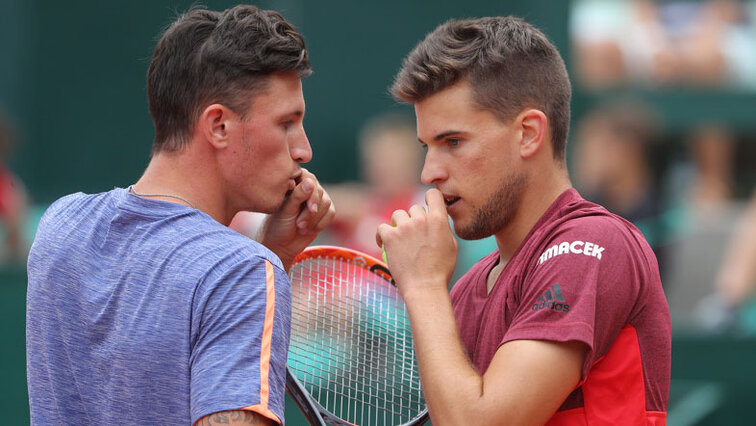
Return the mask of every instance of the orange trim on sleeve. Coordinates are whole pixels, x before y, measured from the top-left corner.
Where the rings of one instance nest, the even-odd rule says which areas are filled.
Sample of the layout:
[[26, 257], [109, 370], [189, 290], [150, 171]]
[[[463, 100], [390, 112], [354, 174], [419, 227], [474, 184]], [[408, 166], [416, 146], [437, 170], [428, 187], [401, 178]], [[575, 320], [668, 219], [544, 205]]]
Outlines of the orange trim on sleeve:
[[271, 353], [271, 345], [273, 329], [275, 308], [275, 277], [273, 265], [267, 260], [265, 262], [266, 284], [266, 305], [264, 322], [261, 343], [260, 366], [260, 400], [259, 404], [246, 407], [242, 409], [256, 412], [281, 423], [280, 419], [268, 408], [269, 396], [269, 372]]
[[265, 407], [260, 404], [244, 407], [243, 410], [247, 411], [251, 411], [270, 419], [275, 421], [279, 424], [281, 424], [281, 420], [271, 411], [267, 408], [267, 403]]

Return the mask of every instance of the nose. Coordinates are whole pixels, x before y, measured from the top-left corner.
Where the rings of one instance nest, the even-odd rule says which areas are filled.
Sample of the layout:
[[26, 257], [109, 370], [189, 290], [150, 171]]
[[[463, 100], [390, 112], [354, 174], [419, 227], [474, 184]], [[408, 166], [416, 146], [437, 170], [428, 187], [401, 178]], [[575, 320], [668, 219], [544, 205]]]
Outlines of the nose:
[[303, 127], [301, 129], [297, 136], [291, 139], [290, 151], [292, 159], [298, 163], [306, 163], [312, 160], [312, 150], [307, 136]]
[[448, 175], [441, 161], [437, 157], [432, 147], [428, 147], [425, 157], [423, 168], [421, 174], [421, 181], [426, 185], [435, 185], [447, 179]]

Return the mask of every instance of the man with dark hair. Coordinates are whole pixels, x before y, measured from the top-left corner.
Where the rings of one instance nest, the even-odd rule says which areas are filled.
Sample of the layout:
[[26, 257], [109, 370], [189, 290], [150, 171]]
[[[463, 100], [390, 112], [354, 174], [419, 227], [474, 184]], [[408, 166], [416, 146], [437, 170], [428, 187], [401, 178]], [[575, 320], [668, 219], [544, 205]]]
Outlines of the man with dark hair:
[[[175, 20], [158, 41], [148, 72], [149, 105], [156, 131], [151, 160], [142, 177], [133, 185], [96, 195], [73, 194], [56, 201], [43, 216], [30, 254], [27, 314], [27, 368], [32, 424], [283, 424], [285, 371], [290, 324], [290, 289], [286, 273], [296, 255], [326, 227], [335, 214], [329, 197], [312, 174], [299, 166], [313, 155], [302, 122], [305, 110], [301, 81], [311, 70], [303, 38], [280, 14], [250, 6], [238, 6], [222, 12], [194, 9]], [[239, 210], [269, 213], [256, 242], [225, 227]]]
[[[568, 425], [665, 424], [670, 374], [670, 319], [654, 255], [640, 232], [627, 221], [582, 198], [571, 186], [565, 162], [571, 88], [565, 67], [556, 49], [540, 31], [516, 17], [448, 21], [430, 34], [408, 55], [392, 89], [396, 97], [415, 106], [419, 140], [427, 150], [421, 180], [436, 187], [426, 193], [427, 210], [417, 205], [393, 212], [391, 225], [380, 225], [376, 234], [410, 313], [423, 388], [434, 424], [530, 424]], [[447, 219], [450, 215], [457, 235], [468, 240], [494, 235], [499, 248], [473, 266], [448, 293], [447, 286], [454, 269], [457, 247]]]

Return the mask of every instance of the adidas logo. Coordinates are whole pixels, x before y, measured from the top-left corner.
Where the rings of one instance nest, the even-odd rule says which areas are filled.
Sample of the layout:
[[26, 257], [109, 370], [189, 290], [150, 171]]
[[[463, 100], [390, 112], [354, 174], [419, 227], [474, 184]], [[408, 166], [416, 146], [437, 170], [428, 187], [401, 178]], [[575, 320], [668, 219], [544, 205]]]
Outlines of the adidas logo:
[[569, 304], [566, 304], [559, 285], [557, 282], [541, 296], [532, 307], [533, 312], [543, 309], [550, 309], [563, 312], [568, 312], [570, 307]]

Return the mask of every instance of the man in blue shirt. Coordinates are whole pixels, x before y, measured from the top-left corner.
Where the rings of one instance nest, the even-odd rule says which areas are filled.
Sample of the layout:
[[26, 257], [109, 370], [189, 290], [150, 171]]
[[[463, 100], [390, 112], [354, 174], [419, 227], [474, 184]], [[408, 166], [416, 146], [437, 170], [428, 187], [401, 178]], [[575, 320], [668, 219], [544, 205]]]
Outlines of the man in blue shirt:
[[[148, 72], [149, 106], [156, 130], [150, 164], [135, 184], [96, 195], [76, 193], [54, 202], [42, 219], [29, 257], [27, 307], [27, 367], [32, 424], [283, 424], [285, 373], [290, 323], [290, 289], [286, 273], [294, 258], [332, 221], [335, 208], [314, 175], [299, 166], [311, 160], [312, 152], [302, 124], [305, 111], [301, 79], [312, 72], [302, 36], [277, 13], [246, 5], [219, 12], [194, 9], [178, 18], [163, 34], [156, 47]], [[239, 210], [269, 213], [255, 242], [225, 227]]]

